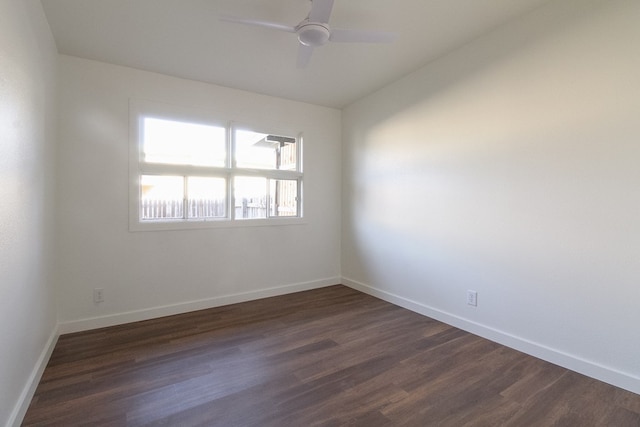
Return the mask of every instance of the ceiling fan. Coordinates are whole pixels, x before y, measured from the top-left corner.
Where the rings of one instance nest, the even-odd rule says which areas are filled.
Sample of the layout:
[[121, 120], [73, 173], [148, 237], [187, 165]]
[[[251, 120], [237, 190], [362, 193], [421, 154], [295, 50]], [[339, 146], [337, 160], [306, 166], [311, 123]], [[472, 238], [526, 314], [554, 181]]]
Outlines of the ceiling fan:
[[294, 26], [273, 22], [227, 16], [219, 18], [224, 21], [263, 27], [297, 34], [299, 42], [299, 47], [297, 61], [297, 67], [302, 68], [307, 67], [315, 48], [322, 46], [329, 42], [380, 43], [391, 43], [397, 38], [397, 34], [387, 32], [331, 28], [328, 23], [335, 0], [311, 0], [312, 6], [309, 16]]

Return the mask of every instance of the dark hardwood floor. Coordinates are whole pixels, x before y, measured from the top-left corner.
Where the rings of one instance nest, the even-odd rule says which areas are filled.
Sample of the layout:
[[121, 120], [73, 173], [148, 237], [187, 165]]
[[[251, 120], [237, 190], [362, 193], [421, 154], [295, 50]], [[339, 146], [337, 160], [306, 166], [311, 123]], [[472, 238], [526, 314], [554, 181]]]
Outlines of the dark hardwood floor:
[[603, 383], [537, 359], [342, 286], [332, 287], [103, 329], [61, 336], [25, 417], [24, 425], [187, 426], [508, 426], [640, 426], [640, 396]]

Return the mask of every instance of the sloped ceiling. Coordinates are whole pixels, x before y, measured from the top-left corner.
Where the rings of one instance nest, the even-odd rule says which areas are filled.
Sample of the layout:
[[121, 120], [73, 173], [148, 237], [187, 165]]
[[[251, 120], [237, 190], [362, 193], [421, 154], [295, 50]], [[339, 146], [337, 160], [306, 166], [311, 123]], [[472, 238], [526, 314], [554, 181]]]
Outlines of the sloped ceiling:
[[304, 69], [296, 68], [297, 40], [294, 34], [219, 21], [219, 16], [226, 15], [280, 22], [294, 26], [307, 16], [311, 6], [310, 0], [41, 0], [60, 53], [116, 64], [329, 107], [341, 108], [422, 66], [500, 25], [541, 5], [548, 0], [336, 0], [330, 22], [333, 27], [382, 30], [399, 33], [398, 41], [387, 45], [331, 43], [315, 50], [310, 66]]

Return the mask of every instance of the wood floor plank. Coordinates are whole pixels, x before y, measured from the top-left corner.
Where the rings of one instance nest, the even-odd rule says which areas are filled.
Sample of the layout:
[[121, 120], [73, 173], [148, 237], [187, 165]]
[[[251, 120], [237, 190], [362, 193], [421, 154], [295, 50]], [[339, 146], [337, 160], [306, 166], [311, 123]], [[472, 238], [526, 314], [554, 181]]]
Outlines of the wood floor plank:
[[564, 426], [640, 426], [640, 396], [567, 370], [342, 286], [331, 287], [97, 330], [60, 336], [24, 420], [23, 426], [279, 426]]

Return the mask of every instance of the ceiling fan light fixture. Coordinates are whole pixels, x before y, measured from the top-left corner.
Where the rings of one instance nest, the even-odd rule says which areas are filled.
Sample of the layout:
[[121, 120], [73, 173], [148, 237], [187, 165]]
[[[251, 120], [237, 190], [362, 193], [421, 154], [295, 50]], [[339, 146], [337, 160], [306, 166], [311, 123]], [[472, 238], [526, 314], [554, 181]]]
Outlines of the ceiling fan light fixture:
[[332, 29], [328, 23], [335, 0], [311, 0], [311, 10], [305, 19], [295, 26], [290, 26], [282, 23], [259, 20], [228, 17], [220, 18], [225, 21], [258, 26], [290, 33], [295, 33], [299, 42], [297, 64], [298, 68], [305, 68], [308, 64], [315, 48], [323, 46], [329, 42], [352, 43], [389, 43], [396, 39], [395, 34], [377, 31], [369, 31], [345, 29]]
[[327, 43], [330, 37], [330, 31], [327, 25], [319, 23], [305, 23], [297, 28], [296, 32], [300, 43], [307, 46], [314, 47], [318, 47]]

